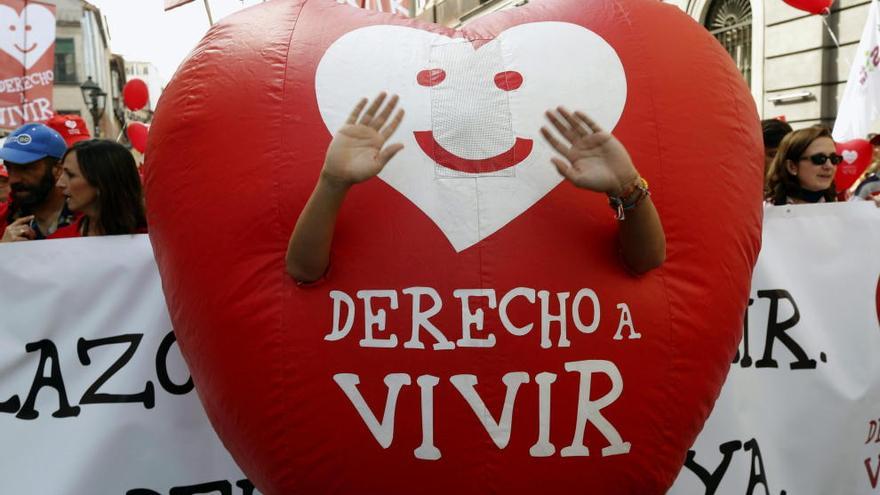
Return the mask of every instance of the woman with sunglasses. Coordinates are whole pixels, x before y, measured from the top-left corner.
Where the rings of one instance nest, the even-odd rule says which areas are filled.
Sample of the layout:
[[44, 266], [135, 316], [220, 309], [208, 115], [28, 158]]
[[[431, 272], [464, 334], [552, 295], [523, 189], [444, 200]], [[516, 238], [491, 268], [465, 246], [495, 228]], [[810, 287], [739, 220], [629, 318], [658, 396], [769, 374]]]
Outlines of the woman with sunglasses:
[[765, 202], [776, 205], [828, 202], [836, 201], [836, 190], [834, 179], [838, 164], [842, 161], [842, 157], [836, 153], [836, 148], [829, 129], [821, 126], [815, 126], [791, 132], [785, 136], [779, 146], [777, 154], [770, 166], [766, 180]]

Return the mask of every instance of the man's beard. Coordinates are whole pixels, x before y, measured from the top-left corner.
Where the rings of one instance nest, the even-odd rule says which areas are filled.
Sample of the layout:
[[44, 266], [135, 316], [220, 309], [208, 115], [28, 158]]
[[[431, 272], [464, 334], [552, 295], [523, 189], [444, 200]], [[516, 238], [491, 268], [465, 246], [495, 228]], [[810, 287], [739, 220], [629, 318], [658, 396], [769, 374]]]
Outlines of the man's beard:
[[46, 172], [37, 185], [29, 185], [18, 183], [11, 186], [12, 194], [17, 208], [22, 208], [29, 209], [39, 205], [45, 201], [55, 186], [55, 181], [51, 166], [46, 168]]

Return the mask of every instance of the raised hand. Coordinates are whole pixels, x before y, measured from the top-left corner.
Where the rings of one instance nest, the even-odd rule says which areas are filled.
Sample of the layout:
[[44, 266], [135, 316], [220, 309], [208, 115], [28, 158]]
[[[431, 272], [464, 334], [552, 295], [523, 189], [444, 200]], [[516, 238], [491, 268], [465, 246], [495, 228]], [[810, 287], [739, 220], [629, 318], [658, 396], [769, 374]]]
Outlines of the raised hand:
[[563, 137], [565, 142], [559, 139], [546, 127], [541, 128], [542, 135], [564, 158], [555, 157], [550, 159], [561, 175], [578, 187], [615, 196], [638, 178], [638, 174], [624, 146], [612, 135], [604, 131], [584, 113], [578, 111], [573, 114], [559, 106], [555, 111], [549, 109], [545, 114], [553, 126]]
[[[604, 131], [593, 121], [582, 112], [571, 113], [561, 106], [554, 110], [547, 111], [546, 116], [553, 126], [563, 137], [565, 141], [558, 139], [547, 127], [542, 127], [541, 132], [554, 149], [563, 156], [550, 159], [561, 175], [578, 187], [619, 197], [634, 190], [639, 182], [639, 176], [626, 149], [614, 136]], [[661, 265], [665, 258], [665, 234], [657, 212], [649, 195], [645, 192], [625, 215], [617, 215], [619, 229], [618, 240], [624, 263], [632, 273], [641, 274]]]
[[378, 174], [397, 152], [403, 148], [403, 144], [385, 144], [404, 118], [404, 111], [399, 109], [389, 121], [399, 99], [393, 95], [384, 106], [387, 95], [383, 92], [379, 94], [366, 110], [368, 99], [362, 99], [351, 113], [345, 124], [334, 137], [328, 149], [321, 175], [312, 194], [300, 214], [290, 238], [286, 258], [287, 271], [297, 282], [312, 282], [323, 276], [329, 267], [330, 251], [337, 216], [350, 186], [367, 180]]
[[397, 152], [404, 146], [398, 143], [387, 145], [385, 143], [395, 131], [403, 119], [404, 111], [399, 109], [389, 123], [388, 121], [398, 102], [397, 95], [392, 96], [384, 107], [382, 105], [388, 96], [384, 92], [379, 94], [364, 113], [368, 102], [366, 98], [361, 100], [351, 113], [345, 124], [335, 135], [328, 149], [321, 177], [337, 186], [348, 186], [362, 182], [377, 175]]

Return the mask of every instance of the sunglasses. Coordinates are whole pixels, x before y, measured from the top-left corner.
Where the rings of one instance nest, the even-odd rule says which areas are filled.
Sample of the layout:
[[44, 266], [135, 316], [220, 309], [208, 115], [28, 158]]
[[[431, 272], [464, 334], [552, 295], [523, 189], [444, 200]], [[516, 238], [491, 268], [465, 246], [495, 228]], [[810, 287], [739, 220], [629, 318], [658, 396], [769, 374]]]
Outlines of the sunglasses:
[[827, 155], [821, 153], [817, 153], [812, 155], [808, 157], [801, 157], [800, 160], [809, 160], [813, 164], [818, 166], [823, 165], [828, 161], [830, 161], [832, 165], [837, 165], [843, 160], [842, 156], [834, 153]]

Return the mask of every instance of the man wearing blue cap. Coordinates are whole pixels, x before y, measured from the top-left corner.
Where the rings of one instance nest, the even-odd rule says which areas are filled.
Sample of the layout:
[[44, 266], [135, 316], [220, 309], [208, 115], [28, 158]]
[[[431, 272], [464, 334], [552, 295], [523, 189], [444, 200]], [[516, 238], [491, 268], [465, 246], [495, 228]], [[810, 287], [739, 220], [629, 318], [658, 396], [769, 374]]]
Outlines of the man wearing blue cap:
[[26, 124], [9, 135], [0, 151], [0, 156], [8, 171], [11, 194], [9, 203], [0, 206], [0, 227], [3, 233], [0, 242], [9, 242], [49, 238], [60, 228], [76, 221], [77, 216], [67, 208], [66, 199], [56, 183], [62, 171], [60, 161], [66, 150], [66, 144], [60, 133], [42, 124]]

